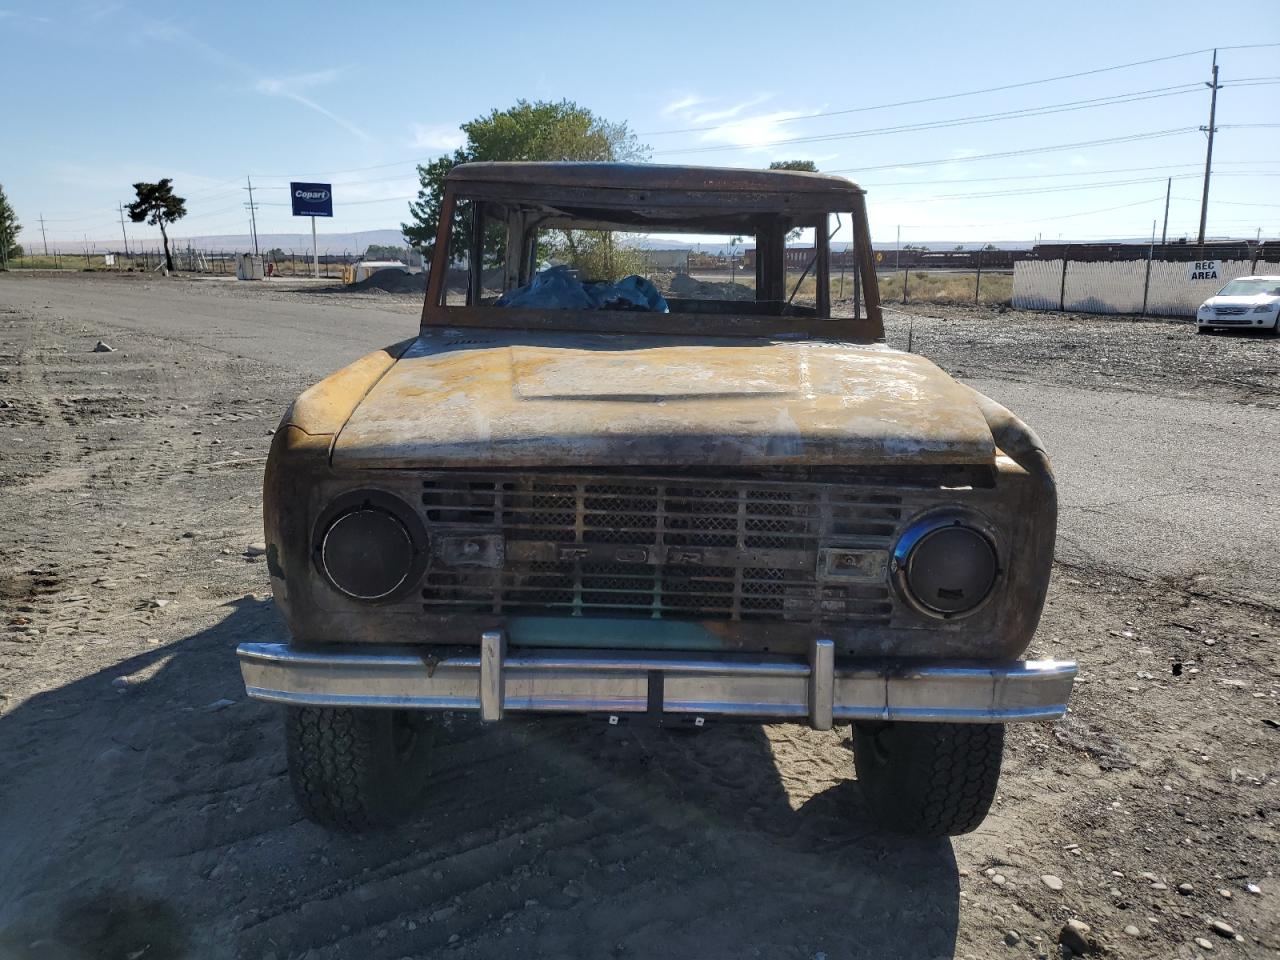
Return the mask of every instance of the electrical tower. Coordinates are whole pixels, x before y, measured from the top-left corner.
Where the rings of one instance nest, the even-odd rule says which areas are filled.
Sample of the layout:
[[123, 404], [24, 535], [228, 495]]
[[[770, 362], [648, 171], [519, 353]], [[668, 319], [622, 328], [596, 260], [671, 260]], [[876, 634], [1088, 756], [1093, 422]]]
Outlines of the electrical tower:
[[256, 208], [257, 206], [253, 200], [253, 191], [251, 178], [247, 176], [247, 189], [249, 196], [249, 201], [245, 206], [249, 209], [251, 216], [251, 233], [255, 258], [259, 254], [258, 244], [258, 238], [256, 230]]
[[1217, 92], [1220, 87], [1218, 83], [1218, 68], [1215, 48], [1213, 55], [1211, 81], [1207, 84], [1211, 90], [1211, 101], [1208, 127], [1201, 126], [1199, 130], [1207, 132], [1207, 146], [1198, 239], [1200, 245], [1204, 245], [1206, 228], [1208, 199], [1209, 195], [1214, 135], [1216, 131], [1215, 121]]

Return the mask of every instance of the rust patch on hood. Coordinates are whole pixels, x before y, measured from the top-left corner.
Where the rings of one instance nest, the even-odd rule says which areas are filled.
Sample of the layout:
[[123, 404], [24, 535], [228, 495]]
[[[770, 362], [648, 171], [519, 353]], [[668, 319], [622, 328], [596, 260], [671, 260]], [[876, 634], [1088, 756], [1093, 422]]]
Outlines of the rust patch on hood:
[[332, 451], [335, 465], [373, 467], [526, 465], [530, 466], [719, 464], [900, 465], [991, 464], [995, 453], [991, 433], [972, 393], [924, 358], [885, 347], [833, 341], [663, 338], [614, 334], [441, 330], [426, 332], [369, 392], [342, 430]]

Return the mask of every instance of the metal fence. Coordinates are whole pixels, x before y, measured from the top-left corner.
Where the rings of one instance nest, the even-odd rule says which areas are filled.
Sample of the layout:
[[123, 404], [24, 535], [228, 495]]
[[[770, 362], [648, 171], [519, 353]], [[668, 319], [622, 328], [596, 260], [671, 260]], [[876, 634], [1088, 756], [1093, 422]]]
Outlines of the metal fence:
[[[25, 248], [21, 256], [10, 258], [8, 265], [10, 269], [81, 270], [99, 270], [125, 272], [153, 272], [165, 267], [163, 248], [157, 248], [95, 249], [69, 252], [55, 248], [47, 252]], [[238, 258], [251, 251], [236, 249], [208, 249], [172, 244], [171, 251], [175, 269], [181, 272], [217, 276], [235, 276]], [[311, 250], [276, 249], [261, 252], [270, 274], [283, 277], [311, 277], [314, 271]], [[340, 279], [344, 268], [362, 259], [363, 251], [344, 250], [340, 251], [326, 250], [319, 254], [319, 271], [322, 278]]]
[[1056, 310], [1105, 314], [1146, 314], [1160, 316], [1193, 316], [1200, 304], [1233, 278], [1258, 273], [1280, 273], [1280, 263], [1254, 259], [1218, 261], [1217, 280], [1191, 279], [1193, 265], [1184, 260], [1162, 260], [1103, 262], [1084, 262], [1060, 259], [1019, 262], [1014, 267], [1012, 305], [1015, 309]]

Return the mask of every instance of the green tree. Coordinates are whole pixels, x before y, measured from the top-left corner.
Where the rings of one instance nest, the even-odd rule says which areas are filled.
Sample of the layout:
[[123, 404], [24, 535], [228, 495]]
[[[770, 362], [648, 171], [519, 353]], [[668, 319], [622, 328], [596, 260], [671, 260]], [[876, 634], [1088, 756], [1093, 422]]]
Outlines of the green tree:
[[804, 172], [819, 172], [815, 162], [810, 160], [786, 160], [770, 162], [768, 170], [786, 170]]
[[369, 244], [364, 253], [364, 258], [368, 260], [405, 260], [410, 252], [407, 247], [392, 245]]
[[172, 178], [163, 178], [157, 183], [138, 182], [133, 184], [137, 199], [126, 208], [132, 222], [139, 223], [144, 221], [153, 226], [159, 226], [161, 231], [167, 268], [170, 272], [174, 271], [165, 225], [173, 223], [186, 215], [185, 199], [177, 196], [172, 192]]
[[[460, 126], [467, 138], [463, 147], [417, 168], [420, 184], [418, 199], [408, 205], [412, 222], [401, 225], [407, 240], [429, 257], [434, 251], [442, 205], [444, 181], [450, 170], [458, 164], [476, 161], [617, 161], [642, 160], [648, 156], [648, 148], [641, 144], [625, 123], [612, 123], [568, 99], [555, 102], [519, 100], [511, 109], [495, 110]], [[457, 210], [453, 218], [452, 231], [454, 249], [467, 248], [467, 210]]]
[[644, 252], [627, 242], [625, 235], [614, 232], [565, 230], [555, 232], [539, 242], [539, 259], [563, 262], [578, 271], [584, 280], [614, 282], [626, 276], [644, 272], [646, 264]]
[[22, 255], [22, 250], [16, 241], [17, 236], [21, 229], [17, 216], [5, 193], [2, 185], [0, 185], [0, 267], [7, 269], [8, 260]]

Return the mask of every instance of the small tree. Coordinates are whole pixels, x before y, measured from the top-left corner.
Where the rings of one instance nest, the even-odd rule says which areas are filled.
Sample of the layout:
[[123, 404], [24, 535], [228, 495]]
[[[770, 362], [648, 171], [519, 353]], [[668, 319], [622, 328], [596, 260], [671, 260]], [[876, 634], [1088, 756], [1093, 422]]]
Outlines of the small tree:
[[810, 160], [787, 160], [770, 162], [768, 170], [786, 170], [804, 172], [819, 172], [815, 162]]
[[138, 182], [133, 184], [137, 197], [127, 208], [131, 221], [136, 223], [145, 222], [153, 226], [159, 226], [162, 236], [167, 270], [171, 272], [175, 270], [171, 255], [165, 225], [175, 222], [186, 215], [185, 199], [177, 196], [172, 192], [172, 178], [163, 178], [157, 183]]
[[17, 216], [6, 195], [2, 185], [0, 185], [0, 265], [7, 269], [8, 260], [22, 255], [22, 249], [16, 242], [16, 238], [21, 229]]
[[613, 282], [631, 274], [641, 274], [645, 268], [644, 252], [628, 242], [626, 235], [608, 231], [557, 230], [550, 232], [539, 244], [539, 259], [558, 260], [578, 271], [585, 280]]

